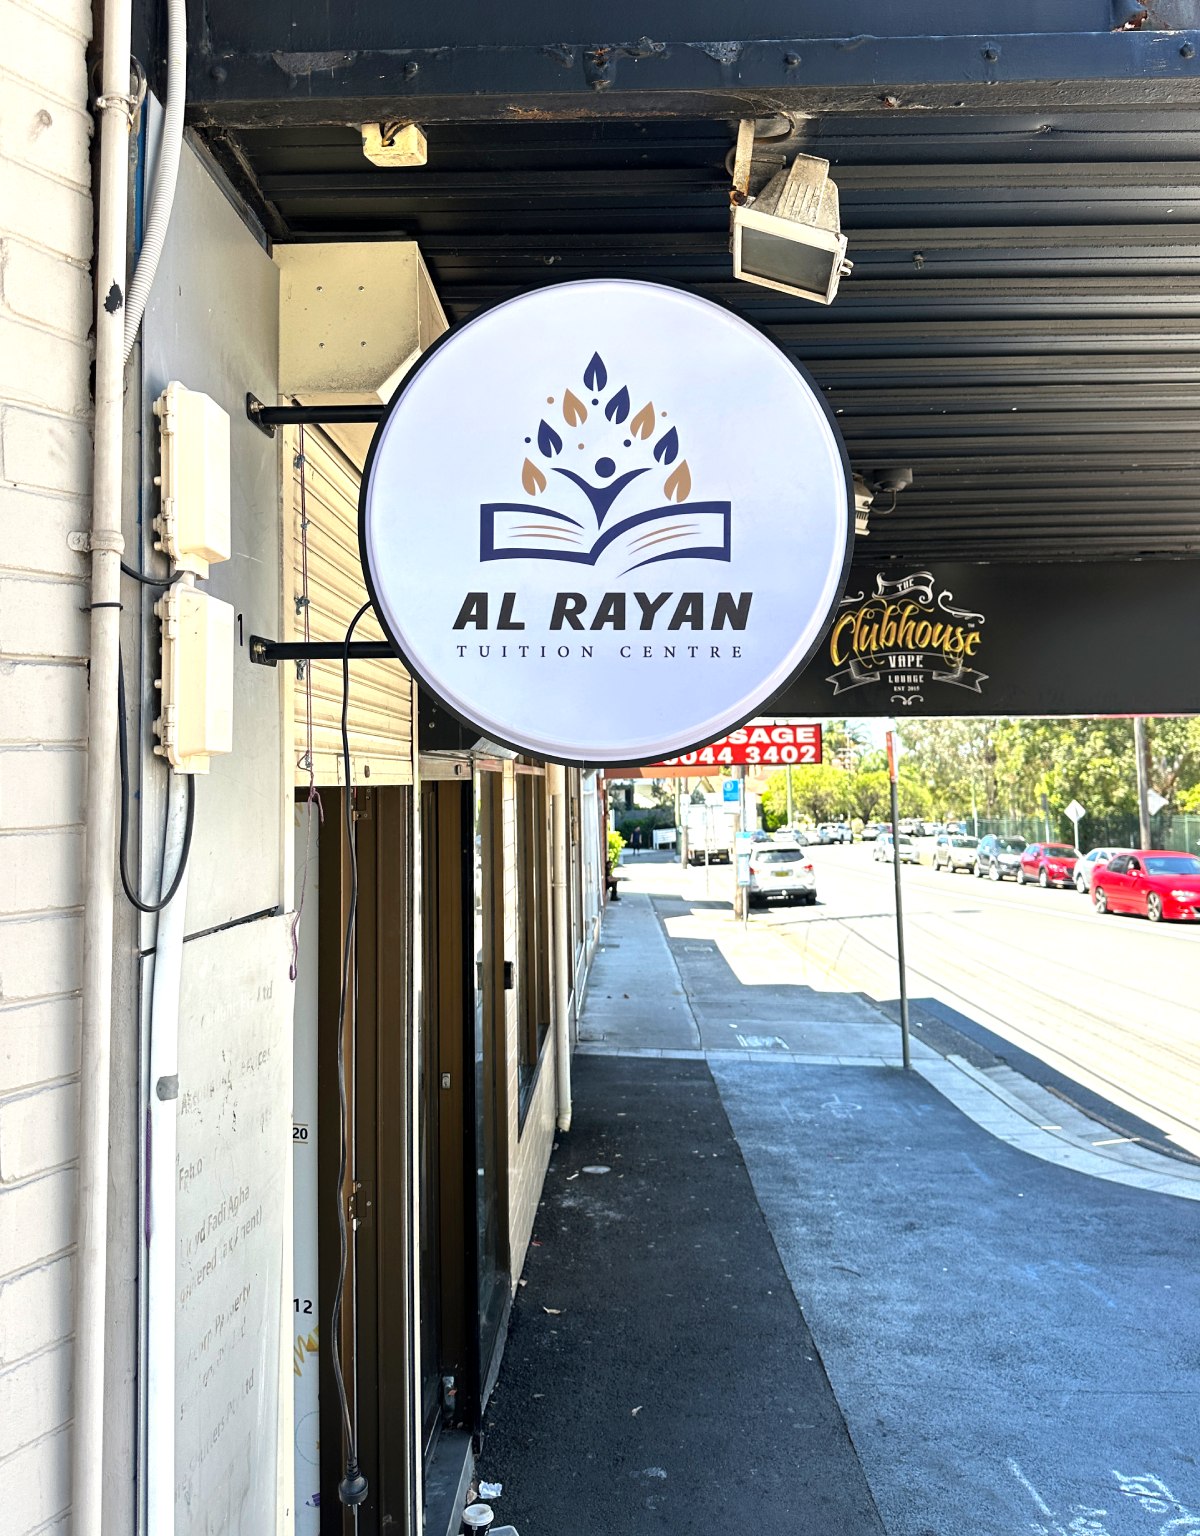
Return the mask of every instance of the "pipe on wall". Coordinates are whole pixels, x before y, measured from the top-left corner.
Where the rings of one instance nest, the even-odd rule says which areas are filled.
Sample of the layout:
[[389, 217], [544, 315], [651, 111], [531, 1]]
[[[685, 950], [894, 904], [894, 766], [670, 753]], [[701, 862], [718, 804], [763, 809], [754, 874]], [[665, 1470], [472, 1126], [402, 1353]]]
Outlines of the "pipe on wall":
[[570, 941], [567, 894], [568, 872], [566, 770], [561, 766], [547, 765], [548, 785], [551, 797], [551, 832], [554, 980], [557, 1089], [557, 1126], [560, 1131], [569, 1131], [572, 1117], [570, 1040]]
[[100, 120], [100, 144], [95, 199], [97, 205], [94, 442], [91, 534], [90, 667], [84, 891], [74, 1411], [72, 1446], [73, 1529], [77, 1536], [102, 1536], [109, 1132], [116, 818], [118, 799], [116, 749], [122, 504], [124, 315], [128, 218], [128, 177], [133, 108], [130, 92], [131, 0], [108, 0], [103, 15], [101, 94], [94, 106]]

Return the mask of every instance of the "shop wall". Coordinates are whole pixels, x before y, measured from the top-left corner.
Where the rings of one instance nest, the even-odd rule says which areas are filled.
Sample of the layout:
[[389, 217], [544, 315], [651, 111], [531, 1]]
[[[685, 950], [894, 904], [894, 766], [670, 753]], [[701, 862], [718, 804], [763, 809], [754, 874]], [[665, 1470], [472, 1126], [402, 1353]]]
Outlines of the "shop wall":
[[[230, 418], [232, 559], [212, 567], [207, 589], [235, 610], [233, 750], [197, 779], [180, 1006], [176, 1316], [176, 1533], [276, 1530], [291, 1509], [291, 985], [286, 909], [290, 904], [293, 824], [290, 747], [284, 736], [284, 692], [293, 669], [253, 666], [247, 648], [250, 634], [281, 635], [284, 538], [280, 499], [280, 446], [245, 419], [245, 396], [275, 399], [278, 351], [278, 273], [257, 230], [200, 157], [185, 143], [170, 231], [146, 315], [142, 349], [142, 498], [140, 522], [125, 535], [147, 566], [159, 567], [150, 549], [159, 442], [152, 404], [170, 379], [211, 396]], [[140, 696], [142, 846], [156, 863], [166, 772], [151, 750], [158, 623], [145, 608]]]
[[[509, 1247], [514, 1287], [522, 1270], [554, 1138], [556, 1109], [555, 1034], [552, 1026], [543, 1044], [537, 1074], [522, 1115], [521, 1102], [519, 1022], [516, 992], [505, 993], [508, 1078], [509, 1142]], [[519, 934], [520, 912], [517, 889], [518, 842], [517, 837], [515, 764], [505, 761], [503, 806], [505, 953], [510, 958], [520, 953]], [[540, 831], [549, 849], [549, 806]]]
[[2, 1523], [7, 1536], [66, 1528], [69, 1488], [79, 1037], [88, 559], [68, 549], [68, 534], [89, 527], [91, 472], [89, 338], [92, 315], [88, 83], [84, 56], [92, 24], [89, 4], [62, 0], [52, 10], [3, 4], [4, 61], [0, 74], [0, 1472], [7, 1490]]

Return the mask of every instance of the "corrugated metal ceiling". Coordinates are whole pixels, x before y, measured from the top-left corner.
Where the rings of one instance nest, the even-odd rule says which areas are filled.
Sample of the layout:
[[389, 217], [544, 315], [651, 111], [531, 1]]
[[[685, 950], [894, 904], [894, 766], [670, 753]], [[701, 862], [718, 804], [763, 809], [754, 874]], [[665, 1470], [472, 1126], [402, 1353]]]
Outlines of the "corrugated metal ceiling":
[[[829, 310], [732, 280], [727, 246], [730, 121], [499, 122], [431, 125], [427, 168], [385, 172], [364, 161], [356, 128], [323, 126], [210, 130], [211, 145], [277, 240], [417, 238], [452, 322], [466, 319], [481, 306], [547, 281], [616, 274], [688, 284], [761, 324], [815, 375], [837, 413], [855, 469], [909, 465], [915, 478], [890, 517], [874, 516], [864, 553], [913, 559], [1093, 559], [1200, 553], [1200, 110], [826, 113], [804, 125], [795, 145], [830, 158], [855, 269]], [[755, 167], [760, 180], [781, 150], [765, 145]]]

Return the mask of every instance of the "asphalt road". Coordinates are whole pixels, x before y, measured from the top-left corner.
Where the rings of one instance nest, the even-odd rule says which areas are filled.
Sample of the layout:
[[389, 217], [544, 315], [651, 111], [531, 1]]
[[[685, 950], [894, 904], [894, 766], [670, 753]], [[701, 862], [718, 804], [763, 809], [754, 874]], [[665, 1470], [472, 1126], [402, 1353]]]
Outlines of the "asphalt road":
[[[1200, 1156], [1200, 927], [1148, 923], [1142, 918], [1096, 914], [1089, 900], [1072, 890], [1040, 889], [904, 864], [902, 871], [909, 996], [933, 999], [984, 1025], [989, 1031], [1162, 1131], [1180, 1148]], [[813, 848], [820, 896], [816, 907], [777, 907], [753, 917], [824, 955], [842, 981], [883, 1001], [898, 995], [892, 866], [874, 862], [870, 846]]]

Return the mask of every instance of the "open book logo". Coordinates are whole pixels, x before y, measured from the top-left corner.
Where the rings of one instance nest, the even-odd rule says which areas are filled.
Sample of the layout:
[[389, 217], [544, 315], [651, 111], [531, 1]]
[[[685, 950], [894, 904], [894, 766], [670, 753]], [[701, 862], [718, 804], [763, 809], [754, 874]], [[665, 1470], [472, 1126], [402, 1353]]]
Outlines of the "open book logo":
[[608, 371], [598, 352], [593, 354], [583, 373], [583, 397], [571, 389], [547, 398], [547, 412], [526, 442], [528, 450], [518, 476], [527, 500], [482, 504], [480, 560], [547, 559], [595, 566], [601, 561], [616, 564], [622, 573], [663, 560], [695, 558], [729, 562], [731, 555], [731, 504], [727, 501], [691, 501], [692, 477], [686, 458], [680, 458], [679, 434], [650, 400], [635, 412], [625, 384], [608, 394]]

